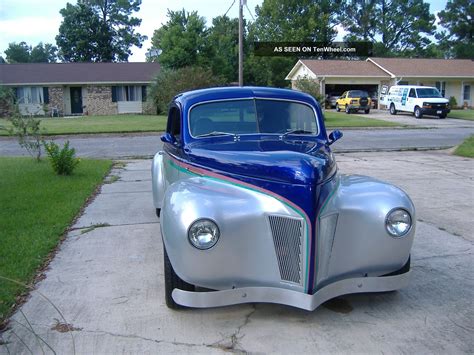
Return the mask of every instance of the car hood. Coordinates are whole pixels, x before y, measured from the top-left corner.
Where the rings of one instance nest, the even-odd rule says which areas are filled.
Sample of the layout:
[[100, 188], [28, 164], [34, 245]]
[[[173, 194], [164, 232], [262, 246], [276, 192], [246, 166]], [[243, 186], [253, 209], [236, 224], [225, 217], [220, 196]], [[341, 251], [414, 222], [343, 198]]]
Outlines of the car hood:
[[426, 102], [433, 103], [448, 103], [449, 101], [448, 99], [442, 98], [420, 98], [418, 99], [422, 100]]
[[207, 142], [203, 138], [202, 142], [196, 142], [187, 146], [186, 152], [191, 163], [205, 167], [217, 172], [222, 172], [238, 178], [238, 176], [291, 184], [306, 185], [313, 185], [322, 183], [335, 173], [336, 165], [333, 156], [328, 148], [323, 142], [284, 140], [270, 140]]

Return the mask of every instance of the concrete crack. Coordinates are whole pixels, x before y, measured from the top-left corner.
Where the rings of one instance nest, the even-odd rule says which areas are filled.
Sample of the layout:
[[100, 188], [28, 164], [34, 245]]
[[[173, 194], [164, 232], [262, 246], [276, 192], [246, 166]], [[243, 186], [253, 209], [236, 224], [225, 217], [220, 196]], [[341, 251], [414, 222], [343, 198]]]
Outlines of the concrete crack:
[[237, 328], [235, 332], [230, 335], [230, 337], [224, 338], [209, 346], [208, 347], [214, 348], [235, 353], [242, 354], [247, 354], [248, 352], [240, 346], [239, 342], [245, 335], [241, 335], [242, 329], [250, 323], [251, 319], [250, 319], [257, 310], [256, 305], [252, 303], [252, 308], [250, 312], [246, 314], [243, 322]]

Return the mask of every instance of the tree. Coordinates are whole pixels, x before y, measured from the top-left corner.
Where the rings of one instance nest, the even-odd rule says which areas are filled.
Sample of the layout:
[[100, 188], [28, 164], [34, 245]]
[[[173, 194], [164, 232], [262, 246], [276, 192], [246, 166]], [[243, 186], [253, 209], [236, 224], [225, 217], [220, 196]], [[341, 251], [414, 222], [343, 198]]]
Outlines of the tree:
[[318, 41], [329, 43], [333, 41], [337, 34], [336, 26], [338, 25], [337, 16], [340, 9], [340, 0], [322, 0], [318, 1], [310, 0], [264, 0], [261, 6], [256, 7], [257, 20], [255, 22], [255, 29], [256, 39], [260, 41]]
[[135, 28], [140, 26], [142, 20], [131, 15], [140, 10], [141, 0], [79, 0], [79, 2], [89, 6], [100, 19], [103, 28], [107, 28], [111, 35], [111, 39], [109, 51], [114, 54], [114, 60], [123, 61], [127, 61], [129, 57], [132, 53], [130, 49], [133, 46], [142, 47], [142, 43], [148, 38], [135, 31]]
[[119, 61], [127, 61], [131, 52], [130, 48], [134, 45], [140, 47], [147, 37], [135, 32], [135, 27], [140, 25], [141, 20], [130, 15], [135, 11], [139, 11], [141, 0], [132, 1], [90, 0], [80, 0], [77, 5], [68, 4], [60, 12], [63, 17], [56, 40], [59, 48], [61, 58], [65, 61], [77, 62], [88, 61], [98, 62]]
[[[337, 33], [336, 27], [338, 24], [337, 15], [340, 10], [340, 0], [323, 0], [319, 1], [307, 0], [264, 0], [261, 6], [256, 7], [257, 20], [249, 26], [249, 42], [323, 42], [328, 44], [335, 40]], [[290, 85], [285, 79], [286, 75], [296, 63], [297, 57], [260, 57], [249, 54], [245, 60], [244, 75], [246, 83], [269, 86], [284, 87]]]
[[165, 69], [160, 71], [151, 87], [149, 95], [150, 98], [157, 107], [159, 113], [166, 113], [169, 104], [175, 95], [181, 92], [197, 89], [223, 85], [225, 82], [224, 78], [212, 74], [212, 73], [209, 69], [198, 67], [185, 67], [177, 69]]
[[48, 43], [44, 44], [41, 41], [37, 46], [33, 47], [30, 53], [30, 62], [34, 63], [45, 62], [53, 63], [56, 62], [57, 58], [57, 47], [53, 45]]
[[445, 50], [448, 57], [463, 58], [470, 59], [474, 58], [474, 43], [473, 39], [474, 33], [474, 23], [473, 19], [474, 11], [474, 3], [470, 0], [451, 0], [447, 2], [445, 10], [438, 12], [439, 24], [448, 30], [446, 31], [442, 31], [436, 36], [440, 42], [440, 47]]
[[205, 61], [215, 75], [223, 76], [227, 82], [238, 82], [238, 45], [239, 41], [238, 36], [238, 18], [231, 19], [226, 16], [218, 16], [212, 20], [212, 26], [209, 30], [207, 41], [207, 47], [204, 51]]
[[8, 47], [5, 51], [7, 63], [23, 63], [56, 62], [57, 56], [56, 57], [57, 48], [51, 44], [47, 43], [43, 45], [43, 43], [41, 42], [33, 48], [24, 41], [19, 43], [10, 43]]
[[205, 25], [205, 19], [199, 16], [196, 10], [190, 13], [184, 10], [178, 11], [174, 11], [168, 10], [168, 22], [154, 32], [152, 39], [152, 44], [153, 48], [161, 50], [161, 54], [158, 57], [158, 61], [166, 68], [176, 69], [188, 66], [195, 66], [203, 63], [203, 52], [206, 46], [207, 32]]
[[5, 50], [6, 60], [9, 63], [28, 63], [30, 60], [30, 52], [31, 48], [26, 42], [22, 42], [18, 43], [12, 42], [14, 43], [9, 43], [9, 47]]
[[421, 53], [431, 42], [428, 36], [433, 35], [435, 28], [434, 23], [435, 19], [429, 10], [429, 4], [421, 0], [348, 0], [343, 7], [341, 15], [341, 22], [345, 30], [350, 33], [344, 39], [350, 41], [357, 40], [374, 41], [374, 55], [388, 56], [402, 56], [407, 53], [414, 54]]

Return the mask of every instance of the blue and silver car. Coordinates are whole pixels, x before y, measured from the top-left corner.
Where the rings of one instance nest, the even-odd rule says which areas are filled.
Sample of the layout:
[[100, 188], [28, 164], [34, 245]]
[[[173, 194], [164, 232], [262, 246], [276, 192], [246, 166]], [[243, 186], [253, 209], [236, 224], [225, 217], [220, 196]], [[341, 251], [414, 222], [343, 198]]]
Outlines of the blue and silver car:
[[330, 146], [343, 135], [337, 130], [328, 135], [324, 125], [323, 114], [317, 101], [307, 94], [291, 90], [254, 87], [232, 87], [191, 91], [176, 96], [170, 105], [166, 133], [161, 137], [164, 148], [155, 155], [152, 166], [153, 200], [160, 222], [164, 250], [165, 296], [168, 307], [213, 307], [252, 302], [276, 303], [312, 310], [331, 298], [351, 293], [391, 291], [407, 286], [410, 272], [410, 254], [415, 232], [415, 208], [407, 194], [393, 185], [364, 176], [344, 175], [339, 172]]

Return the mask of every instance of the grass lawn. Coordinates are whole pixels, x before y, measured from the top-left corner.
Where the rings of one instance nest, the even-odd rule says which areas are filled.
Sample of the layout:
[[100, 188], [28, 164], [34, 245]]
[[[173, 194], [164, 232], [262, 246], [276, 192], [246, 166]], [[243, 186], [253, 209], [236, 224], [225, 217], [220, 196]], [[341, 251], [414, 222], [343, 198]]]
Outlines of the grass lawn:
[[456, 155], [457, 155], [465, 157], [474, 158], [474, 135], [472, 135], [464, 141], [461, 145], [457, 147], [454, 153]]
[[[32, 281], [39, 267], [44, 263], [47, 256], [55, 247], [59, 240], [90, 195], [101, 182], [111, 166], [111, 161], [105, 160], [81, 160], [72, 176], [58, 176], [54, 174], [49, 162], [45, 159], [39, 163], [30, 158], [10, 158], [0, 157], [0, 276], [6, 277], [27, 284]], [[25, 289], [9, 281], [0, 279], [0, 324], [9, 314], [17, 296]]]
[[472, 109], [468, 109], [466, 110], [453, 110], [448, 114], [448, 118], [454, 118], [468, 120], [474, 120], [474, 110]]
[[[166, 127], [166, 116], [138, 115], [112, 115], [110, 116], [81, 116], [70, 118], [42, 118], [41, 127], [47, 129], [45, 133], [49, 135], [87, 133], [108, 133], [139, 132], [164, 131]], [[10, 123], [4, 119], [0, 119], [0, 126], [11, 127]], [[6, 135], [9, 133], [0, 130], [0, 135]]]
[[372, 118], [370, 118], [370, 114], [365, 115], [361, 115], [341, 113], [331, 111], [327, 111], [324, 113], [325, 117], [325, 123], [326, 127], [336, 128], [353, 127], [396, 127], [396, 126], [400, 127], [400, 125], [392, 122], [389, 122]]

